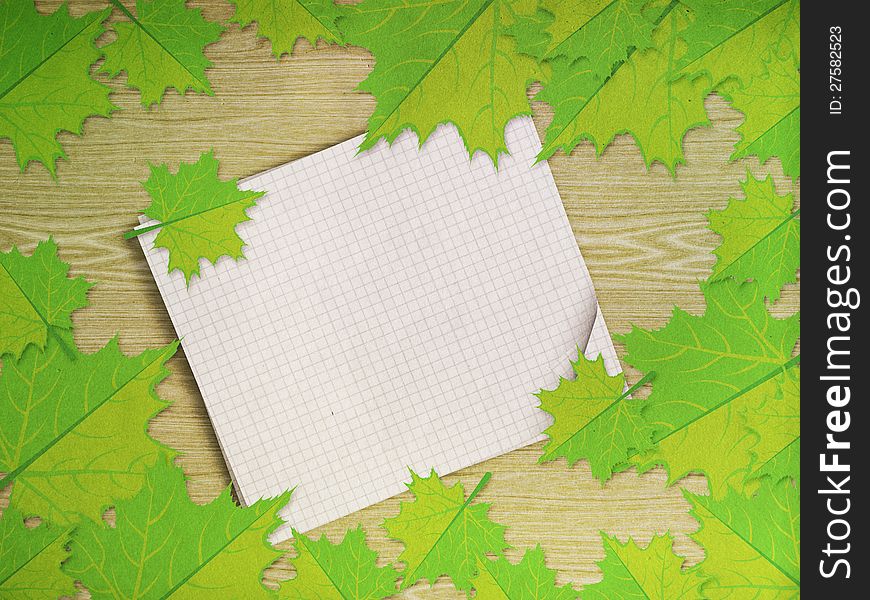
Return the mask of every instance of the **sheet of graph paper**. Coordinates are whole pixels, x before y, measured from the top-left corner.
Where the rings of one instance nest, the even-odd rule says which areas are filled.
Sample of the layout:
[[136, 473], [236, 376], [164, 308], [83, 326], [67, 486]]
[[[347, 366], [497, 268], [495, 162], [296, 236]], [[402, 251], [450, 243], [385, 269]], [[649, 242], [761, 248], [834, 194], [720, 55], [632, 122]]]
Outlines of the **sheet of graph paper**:
[[[454, 127], [442, 125], [421, 148], [411, 132], [357, 155], [360, 137], [245, 180], [239, 186], [268, 192], [236, 230], [247, 243], [244, 260], [221, 259], [216, 266], [205, 265], [187, 289], [181, 272], [167, 274], [168, 252], [152, 248], [156, 231], [140, 236], [141, 244], [201, 392], [240, 497], [245, 504], [296, 487], [292, 500], [281, 516], [302, 533], [403, 491], [410, 471], [448, 473], [538, 440], [550, 417], [537, 409], [536, 390], [557, 386], [559, 376], [568, 376], [579, 346], [591, 357], [603, 352], [612, 373], [620, 369], [594, 291], [546, 161], [532, 166], [541, 144], [530, 118], [519, 118], [506, 128], [509, 156], [501, 156], [498, 169], [479, 152], [471, 162]], [[289, 538], [289, 526], [283, 526], [274, 538]]]

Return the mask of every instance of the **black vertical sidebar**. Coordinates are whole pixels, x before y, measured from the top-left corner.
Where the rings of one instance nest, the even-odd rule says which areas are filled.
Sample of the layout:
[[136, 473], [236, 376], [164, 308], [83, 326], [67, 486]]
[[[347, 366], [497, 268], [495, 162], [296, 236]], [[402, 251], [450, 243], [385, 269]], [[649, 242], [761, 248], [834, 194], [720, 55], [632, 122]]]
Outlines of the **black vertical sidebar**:
[[870, 382], [870, 364], [867, 360], [867, 312], [868, 242], [870, 235], [866, 197], [868, 131], [863, 125], [870, 106], [866, 96], [867, 57], [870, 38], [862, 2], [805, 2], [802, 8], [801, 45], [802, 110], [801, 115], [802, 330], [801, 345], [802, 396], [801, 401], [801, 580], [804, 597], [867, 598], [868, 563], [865, 518], [868, 483], [865, 472], [868, 450], [866, 391]]

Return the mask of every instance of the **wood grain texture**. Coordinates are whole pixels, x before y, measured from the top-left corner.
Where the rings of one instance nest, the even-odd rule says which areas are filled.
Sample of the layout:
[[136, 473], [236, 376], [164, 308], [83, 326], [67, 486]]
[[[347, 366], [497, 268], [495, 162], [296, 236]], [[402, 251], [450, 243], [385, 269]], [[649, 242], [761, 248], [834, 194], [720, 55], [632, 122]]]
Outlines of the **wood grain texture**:
[[[87, 120], [83, 136], [60, 134], [68, 159], [59, 163], [57, 182], [38, 164], [20, 174], [9, 141], [0, 142], [0, 251], [17, 244], [26, 253], [50, 234], [59, 244], [61, 258], [72, 264], [72, 273], [99, 283], [90, 293], [90, 306], [74, 314], [76, 342], [84, 351], [94, 351], [118, 334], [123, 351], [130, 353], [170, 342], [175, 334], [137, 242], [121, 238], [150, 201], [139, 183], [148, 177], [148, 163], [192, 161], [211, 147], [221, 161], [221, 177], [246, 177], [330, 146], [363, 132], [375, 102], [354, 88], [371, 70], [374, 59], [363, 49], [298, 44], [292, 56], [274, 60], [267, 42], [233, 24], [220, 41], [206, 51], [214, 66], [208, 72], [215, 96], [168, 94], [156, 110], [141, 109], [137, 92], [125, 88], [123, 75], [110, 83], [118, 110], [112, 117]], [[685, 140], [686, 164], [678, 167], [675, 179], [659, 164], [647, 170], [632, 139], [621, 135], [599, 158], [587, 143], [568, 156], [560, 153], [549, 162], [612, 332], [626, 332], [632, 323], [645, 327], [664, 326], [675, 304], [697, 313], [705, 308], [697, 284], [709, 274], [718, 237], [706, 229], [705, 212], [725, 207], [729, 197], [742, 195], [739, 183], [748, 170], [757, 175], [773, 173], [779, 192], [797, 190], [774, 158], [762, 167], [756, 159], [728, 162], [742, 116], [713, 96], [705, 102], [712, 125], [689, 132]], [[559, 571], [558, 582], [590, 583], [601, 577], [595, 562], [604, 558], [598, 531], [647, 542], [653, 534], [669, 531], [676, 536], [676, 550], [695, 564], [703, 552], [685, 535], [697, 528], [679, 488], [701, 491], [707, 487], [701, 476], [691, 476], [669, 489], [661, 470], [638, 476], [633, 470], [618, 475], [603, 487], [592, 478], [585, 461], [568, 470], [564, 460], [538, 466], [539, 445], [535, 444], [446, 477], [448, 483], [460, 478], [469, 490], [487, 470], [494, 476], [479, 498], [492, 504], [491, 517], [507, 526], [512, 558], [539, 542], [546, 551], [548, 565]], [[157, 391], [174, 404], [151, 423], [152, 436], [182, 452], [178, 462], [189, 478], [190, 496], [197, 502], [208, 501], [230, 482], [226, 468], [183, 351], [169, 363], [172, 374]], [[337, 542], [346, 528], [362, 523], [372, 546], [389, 562], [402, 550], [379, 526], [384, 517], [396, 514], [405, 493], [316, 530]], [[420, 584], [402, 595], [406, 598], [464, 598], [445, 580], [432, 587]], [[223, 0], [194, 2], [212, 20], [227, 19], [233, 10]], [[788, 315], [798, 309], [798, 286], [789, 287], [773, 311]], [[292, 569], [286, 559], [267, 572], [268, 583], [292, 576]], [[534, 103], [534, 118], [541, 136], [552, 115], [545, 105]], [[74, 2], [70, 12], [77, 15], [106, 4], [97, 0]], [[59, 2], [37, 2], [40, 11], [53, 11]]]

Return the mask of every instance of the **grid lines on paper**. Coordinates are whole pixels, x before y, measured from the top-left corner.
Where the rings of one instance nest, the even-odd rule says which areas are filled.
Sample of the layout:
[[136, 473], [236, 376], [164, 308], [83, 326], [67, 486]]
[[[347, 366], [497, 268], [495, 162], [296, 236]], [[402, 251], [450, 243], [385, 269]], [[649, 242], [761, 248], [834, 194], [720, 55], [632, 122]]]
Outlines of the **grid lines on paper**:
[[243, 261], [220, 260], [186, 288], [179, 272], [168, 276], [165, 251], [152, 249], [153, 232], [139, 237], [206, 404], [234, 480], [245, 503], [296, 486], [292, 504], [281, 514], [298, 530], [305, 531], [403, 491], [409, 468], [445, 474], [536, 440], [549, 421], [532, 394], [570, 372], [569, 360], [589, 341], [598, 312], [594, 292], [546, 162], [531, 167], [541, 145], [530, 118], [514, 120], [505, 132], [512, 155], [501, 157], [498, 170], [481, 154], [470, 161], [455, 128], [442, 125], [420, 150], [412, 133], [357, 155], [358, 138], [246, 180], [243, 187], [268, 191], [237, 231], [248, 244]]

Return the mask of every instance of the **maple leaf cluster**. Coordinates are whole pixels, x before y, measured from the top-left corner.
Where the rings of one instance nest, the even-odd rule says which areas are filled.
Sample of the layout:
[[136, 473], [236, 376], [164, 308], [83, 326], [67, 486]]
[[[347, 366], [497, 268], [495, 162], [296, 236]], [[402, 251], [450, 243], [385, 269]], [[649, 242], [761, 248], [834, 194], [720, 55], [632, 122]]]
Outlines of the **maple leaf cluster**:
[[[257, 35], [268, 40], [276, 58], [291, 52], [299, 39], [362, 46], [374, 54], [376, 66], [359, 87], [375, 96], [376, 104], [362, 149], [372, 147], [381, 137], [391, 141], [407, 128], [417, 132], [421, 145], [440, 123], [454, 123], [471, 155], [480, 150], [496, 161], [506, 149], [503, 129], [514, 116], [532, 114], [526, 90], [536, 81], [544, 85], [536, 99], [550, 104], [554, 111], [539, 158], [544, 159], [561, 149], [567, 152], [589, 140], [600, 154], [619, 133], [634, 136], [647, 165], [660, 161], [671, 173], [683, 161], [682, 140], [688, 129], [709, 124], [703, 102], [712, 91], [724, 96], [745, 115], [732, 159], [756, 155], [762, 163], [777, 155], [786, 174], [796, 179], [800, 172], [800, 0], [737, 1], [683, 0], [652, 2], [637, 0], [445, 0], [409, 3], [403, 0], [365, 0], [358, 5], [338, 6], [331, 0], [229, 0], [236, 10], [229, 21], [245, 27], [256, 23]], [[120, 0], [110, 0], [110, 8], [73, 19], [64, 5], [51, 15], [40, 15], [30, 2], [0, 2], [0, 35], [15, 40], [0, 51], [4, 74], [0, 81], [0, 138], [11, 139], [21, 170], [32, 160], [42, 162], [54, 177], [57, 159], [66, 156], [56, 137], [61, 130], [80, 134], [87, 116], [108, 116], [117, 108], [109, 100], [110, 88], [89, 76], [90, 66], [104, 58], [97, 71], [113, 77], [126, 72], [126, 85], [139, 91], [144, 108], [159, 104], [167, 89], [214, 94], [205, 71], [212, 65], [202, 52], [226, 30], [180, 0], [137, 0], [133, 9]], [[111, 25], [116, 38], [98, 49], [93, 42], [103, 34], [103, 23], [114, 10], [121, 18]]]
[[[58, 159], [67, 157], [57, 137], [61, 130], [81, 135], [85, 119], [94, 116], [108, 117], [119, 108], [108, 99], [112, 89], [91, 75], [91, 68], [99, 62], [96, 72], [113, 78], [126, 74], [125, 86], [139, 91], [141, 104], [146, 109], [159, 104], [170, 87], [182, 95], [191, 92], [215, 95], [205, 71], [213, 65], [203, 53], [208, 46], [218, 41], [227, 27], [204, 18], [200, 9], [186, 6], [186, 0], [138, 0], [131, 2], [108, 0], [110, 7], [72, 18], [65, 3], [51, 15], [42, 15], [30, 0], [3, 0], [0, 4], [0, 68], [0, 139], [10, 139], [22, 172], [31, 161], [41, 162], [55, 178]], [[304, 38], [314, 45], [321, 39], [331, 43], [342, 43], [342, 37], [336, 25], [340, 12], [331, 0], [231, 0], [236, 12], [230, 21], [244, 27], [256, 21], [259, 35], [270, 39], [275, 57], [291, 52], [298, 38]], [[109, 29], [115, 34], [112, 39], [98, 47], [94, 44]], [[114, 12], [119, 17], [107, 29], [104, 24]]]
[[[19, 166], [23, 171], [30, 161], [40, 162], [56, 177], [56, 160], [66, 156], [56, 137], [61, 130], [81, 135], [84, 121], [89, 116], [108, 116], [117, 109], [109, 99], [111, 88], [90, 76], [91, 66], [104, 57], [98, 71], [114, 77], [123, 71], [127, 74], [127, 85], [140, 91], [143, 107], [157, 104], [170, 86], [184, 94], [188, 89], [209, 94], [213, 93], [204, 72], [211, 64], [203, 54], [203, 47], [218, 40], [224, 26], [204, 20], [199, 10], [186, 8], [184, 0], [137, 0], [135, 14], [119, 0], [110, 0], [110, 7], [74, 19], [65, 3], [51, 15], [40, 14], [33, 3], [24, 1], [0, 1], [0, 38], [10, 41], [0, 51], [3, 76], [0, 81], [0, 137], [12, 140]], [[124, 19], [112, 24], [116, 39], [98, 49], [94, 43], [105, 31], [103, 24], [115, 9]]]
[[518, 115], [532, 113], [526, 94], [529, 82], [538, 81], [544, 85], [536, 99], [550, 104], [554, 111], [539, 159], [546, 159], [559, 149], [569, 152], [586, 139], [601, 153], [618, 134], [628, 133], [636, 139], [647, 165], [660, 161], [671, 173], [683, 161], [682, 140], [688, 129], [708, 124], [703, 101], [713, 91], [725, 96], [746, 116], [733, 159], [754, 155], [763, 161], [778, 155], [787, 174], [797, 179], [800, 169], [799, 128], [799, 0], [720, 2], [701, 0], [650, 2], [643, 0], [486, 0], [407, 3], [399, 0], [367, 0], [344, 11], [337, 21], [346, 42], [368, 48], [376, 59], [374, 70], [359, 88], [372, 93], [377, 101], [363, 148], [371, 147], [381, 136], [391, 141], [409, 127], [424, 141], [439, 123], [451, 121], [463, 137], [470, 155], [480, 149], [495, 161], [505, 150], [503, 134], [506, 123]]
[[[625, 361], [646, 375], [637, 384], [652, 380], [651, 393], [643, 400], [629, 398], [639, 384], [626, 391], [624, 375], [608, 375], [601, 360], [588, 360], [580, 353], [574, 366], [575, 378], [561, 381], [556, 389], [539, 392], [540, 407], [555, 418], [545, 433], [550, 437], [539, 460], [566, 459], [569, 465], [586, 458], [594, 475], [604, 483], [615, 472], [635, 466], [639, 473], [659, 465], [667, 469], [669, 486], [692, 472], [706, 475], [710, 496], [686, 495], [702, 528], [692, 537], [704, 547], [707, 558], [699, 565], [685, 571], [664, 547], [670, 542], [654, 540], [643, 553], [631, 541], [625, 546], [605, 535], [604, 581], [596, 585], [603, 598], [631, 582], [642, 587], [646, 573], [631, 571], [626, 559], [657, 572], [680, 573], [680, 579], [656, 581], [670, 589], [665, 597], [697, 596], [695, 585], [703, 587], [703, 597], [753, 596], [764, 593], [786, 597], [799, 595], [800, 378], [799, 355], [793, 354], [799, 335], [799, 314], [777, 319], [769, 313], [769, 303], [779, 298], [784, 285], [796, 281], [800, 255], [800, 222], [792, 194], [778, 195], [770, 177], [759, 181], [749, 174], [743, 184], [745, 199], [731, 199], [726, 209], [708, 214], [710, 228], [722, 237], [712, 275], [700, 286], [708, 305], [700, 317], [676, 308], [665, 327], [651, 331], [636, 327], [621, 338], [626, 350]], [[671, 566], [656, 570], [660, 560], [671, 561]], [[692, 582], [690, 573], [706, 579]]]
[[[708, 305], [704, 314], [696, 317], [676, 307], [666, 327], [653, 331], [636, 328], [621, 338], [626, 350], [625, 361], [647, 375], [627, 392], [624, 374], [607, 374], [602, 359], [588, 360], [580, 353], [574, 366], [574, 379], [562, 379], [556, 389], [539, 392], [540, 407], [554, 417], [540, 461], [565, 457], [569, 465], [587, 458], [593, 475], [604, 482], [614, 473], [635, 465], [642, 471], [661, 464], [668, 469], [670, 484], [691, 472], [705, 473], [714, 496], [721, 497], [730, 489], [752, 488], [759, 476], [775, 471], [796, 480], [799, 476], [799, 357], [792, 354], [799, 336], [799, 314], [782, 319], [771, 316], [767, 304], [779, 298], [784, 285], [795, 282], [800, 258], [800, 218], [792, 194], [778, 195], [770, 176], [760, 181], [749, 174], [742, 184], [745, 199], [731, 199], [725, 210], [709, 212], [710, 229], [722, 236], [722, 244], [713, 251], [718, 258], [708, 281], [700, 285]], [[645, 400], [629, 399], [631, 392], [652, 379], [652, 391]], [[721, 452], [708, 452], [713, 439]]]
[[797, 179], [800, 171], [799, 125], [800, 107], [800, 4], [798, 0], [776, 0], [724, 2], [705, 0], [685, 0], [649, 3], [642, 0], [621, 0], [579, 3], [563, 0], [542, 0], [539, 18], [516, 27], [515, 34], [520, 51], [536, 55], [552, 67], [537, 98], [553, 106], [554, 118], [546, 133], [541, 158], [547, 158], [559, 149], [569, 152], [585, 139], [592, 142], [600, 154], [618, 134], [628, 133], [636, 139], [647, 165], [658, 161], [673, 173], [677, 164], [683, 162], [682, 141], [688, 129], [708, 123], [702, 100], [713, 91], [724, 96], [747, 117], [738, 130], [742, 136], [731, 158], [757, 156], [762, 163], [772, 156], [780, 157], [785, 174]]

